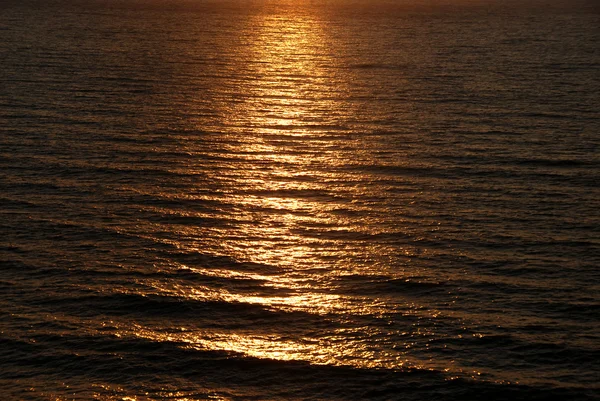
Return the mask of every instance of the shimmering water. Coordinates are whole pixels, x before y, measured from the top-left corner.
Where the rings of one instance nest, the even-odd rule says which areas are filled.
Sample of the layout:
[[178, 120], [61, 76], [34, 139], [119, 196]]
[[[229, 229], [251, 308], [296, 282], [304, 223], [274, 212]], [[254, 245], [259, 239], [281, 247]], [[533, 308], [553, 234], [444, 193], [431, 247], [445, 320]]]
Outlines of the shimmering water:
[[7, 400], [379, 399], [383, 400], [594, 399], [600, 388], [600, 189], [600, 12], [593, 2], [428, 2], [325, 0], [21, 1], [0, 2], [0, 395]]

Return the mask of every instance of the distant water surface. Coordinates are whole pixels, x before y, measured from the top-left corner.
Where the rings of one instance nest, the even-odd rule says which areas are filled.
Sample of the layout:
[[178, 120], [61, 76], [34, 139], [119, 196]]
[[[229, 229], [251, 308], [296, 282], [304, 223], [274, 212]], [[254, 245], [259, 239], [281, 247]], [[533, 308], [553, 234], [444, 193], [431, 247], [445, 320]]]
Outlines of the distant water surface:
[[266, 0], [248, 1], [6, 1], [0, 5], [0, 397], [7, 400], [295, 400], [598, 399], [600, 376], [600, 11], [593, 2], [435, 2]]

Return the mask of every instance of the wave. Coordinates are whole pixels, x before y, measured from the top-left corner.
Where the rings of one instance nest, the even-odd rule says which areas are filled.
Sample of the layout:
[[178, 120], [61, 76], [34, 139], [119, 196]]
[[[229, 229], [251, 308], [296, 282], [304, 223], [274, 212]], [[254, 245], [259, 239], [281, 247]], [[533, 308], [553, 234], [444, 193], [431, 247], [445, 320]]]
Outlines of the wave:
[[[280, 361], [246, 356], [233, 352], [193, 349], [173, 341], [155, 341], [138, 337], [123, 337], [96, 335], [36, 335], [35, 342], [3, 338], [0, 359], [11, 362], [3, 364], [3, 379], [21, 380], [31, 377], [31, 383], [48, 391], [56, 387], [56, 379], [68, 377], [72, 393], [90, 391], [89, 383], [109, 383], [128, 392], [134, 391], [131, 382], [153, 400], [167, 389], [203, 394], [208, 388], [219, 392], [237, 394], [234, 399], [249, 399], [260, 388], [260, 399], [298, 399], [311, 400], [324, 399], [339, 400], [358, 399], [381, 400], [414, 400], [431, 399], [454, 400], [480, 400], [484, 397], [491, 400], [552, 400], [556, 399], [587, 400], [595, 399], [592, 390], [551, 386], [541, 387], [450, 377], [443, 372], [427, 369], [365, 369], [342, 366], [316, 365], [299, 361]], [[161, 382], [160, 389], [152, 385]]]
[[104, 316], [125, 317], [139, 321], [181, 324], [192, 327], [236, 329], [247, 328], [268, 328], [273, 329], [279, 326], [286, 331], [294, 327], [298, 330], [307, 332], [332, 323], [323, 321], [319, 316], [308, 312], [275, 310], [266, 305], [234, 301], [222, 300], [220, 296], [213, 293], [213, 297], [201, 298], [153, 294], [140, 294], [120, 292], [107, 293], [77, 294], [70, 295], [48, 293], [41, 297], [30, 296], [29, 304], [52, 309], [56, 312], [66, 313], [83, 318], [91, 316]]
[[422, 296], [440, 294], [445, 294], [449, 291], [456, 289], [455, 285], [449, 282], [425, 280], [421, 280], [418, 278], [398, 278], [382, 275], [373, 275], [354, 274], [350, 275], [343, 275], [336, 277], [334, 283], [343, 292], [349, 294], [372, 295], [390, 296], [391, 295], [404, 294], [412, 296]]

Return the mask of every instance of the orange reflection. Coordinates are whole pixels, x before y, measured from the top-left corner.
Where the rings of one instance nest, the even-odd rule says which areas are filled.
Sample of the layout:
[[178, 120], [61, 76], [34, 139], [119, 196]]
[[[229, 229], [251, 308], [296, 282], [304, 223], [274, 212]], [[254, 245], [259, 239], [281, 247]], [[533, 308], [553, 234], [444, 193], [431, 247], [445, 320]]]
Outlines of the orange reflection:
[[[310, 166], [315, 163], [329, 163], [337, 157], [323, 150], [320, 143], [312, 140], [315, 136], [326, 134], [330, 128], [331, 115], [344, 106], [338, 101], [328, 100], [324, 92], [338, 90], [341, 82], [332, 72], [331, 65], [335, 63], [327, 46], [326, 32], [314, 16], [303, 14], [266, 14], [256, 15], [248, 26], [240, 56], [246, 62], [245, 79], [240, 82], [241, 101], [229, 105], [226, 123], [231, 129], [227, 134], [231, 153], [235, 154], [236, 175], [229, 185], [248, 193], [244, 197], [229, 196], [229, 201], [239, 206], [235, 219], [245, 221], [236, 232], [225, 231], [218, 234], [225, 253], [238, 259], [293, 269], [297, 272], [303, 268], [319, 267], [315, 256], [323, 251], [322, 241], [310, 241], [293, 231], [306, 225], [323, 223], [322, 204], [297, 195], [307, 191], [319, 190], [322, 185], [315, 169]], [[297, 290], [300, 278], [287, 277], [289, 287]]]
[[[222, 205], [221, 215], [228, 216], [227, 224], [199, 228], [187, 227], [180, 231], [187, 236], [201, 238], [188, 251], [205, 252], [273, 268], [268, 275], [250, 270], [230, 270], [225, 267], [203, 269], [183, 265], [177, 266], [203, 275], [233, 280], [255, 280], [261, 283], [254, 291], [241, 292], [230, 288], [155, 282], [154, 289], [160, 294], [204, 301], [220, 301], [235, 305], [254, 304], [268, 311], [305, 313], [336, 322], [328, 328], [302, 338], [281, 334], [268, 334], [258, 331], [206, 329], [193, 328], [166, 334], [149, 328], [137, 327], [127, 334], [163, 341], [185, 343], [191, 348], [230, 351], [254, 357], [282, 360], [303, 360], [309, 363], [397, 368], [407, 364], [405, 353], [394, 349], [384, 331], [364, 325], [353, 329], [340, 329], [350, 316], [383, 316], [395, 307], [388, 300], [340, 293], [332, 284], [336, 277], [387, 262], [383, 260], [367, 260], [364, 255], [379, 255], [389, 251], [360, 238], [361, 233], [376, 225], [364, 220], [357, 222], [336, 211], [362, 207], [345, 204], [330, 190], [332, 186], [348, 200], [365, 190], [359, 185], [346, 183], [361, 182], [361, 176], [353, 176], [342, 168], [349, 159], [357, 156], [357, 144], [347, 153], [348, 137], [352, 130], [347, 126], [353, 107], [346, 97], [349, 73], [338, 64], [343, 58], [332, 56], [339, 50], [331, 49], [326, 29], [315, 16], [304, 13], [287, 15], [263, 13], [250, 17], [246, 32], [241, 32], [237, 50], [242, 70], [224, 82], [223, 93], [214, 101], [226, 130], [204, 136], [211, 153], [201, 153], [219, 160], [218, 164], [202, 170], [214, 174], [199, 185], [199, 192], [208, 184], [220, 190], [198, 197]], [[338, 234], [357, 233], [354, 243], [341, 239]], [[208, 211], [196, 217], [211, 217]], [[198, 163], [209, 163], [200, 157]]]

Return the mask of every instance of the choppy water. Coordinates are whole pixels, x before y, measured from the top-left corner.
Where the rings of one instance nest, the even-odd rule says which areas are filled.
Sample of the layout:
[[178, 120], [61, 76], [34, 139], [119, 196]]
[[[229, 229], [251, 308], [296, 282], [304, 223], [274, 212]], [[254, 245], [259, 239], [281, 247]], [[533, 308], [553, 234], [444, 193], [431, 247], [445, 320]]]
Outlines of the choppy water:
[[598, 396], [600, 377], [600, 150], [600, 12], [592, 2], [471, 3], [467, 4], [340, 1], [76, 1], [9, 1], [0, 3], [0, 395], [7, 400], [379, 399], [383, 400], [484, 399], [592, 399]]

